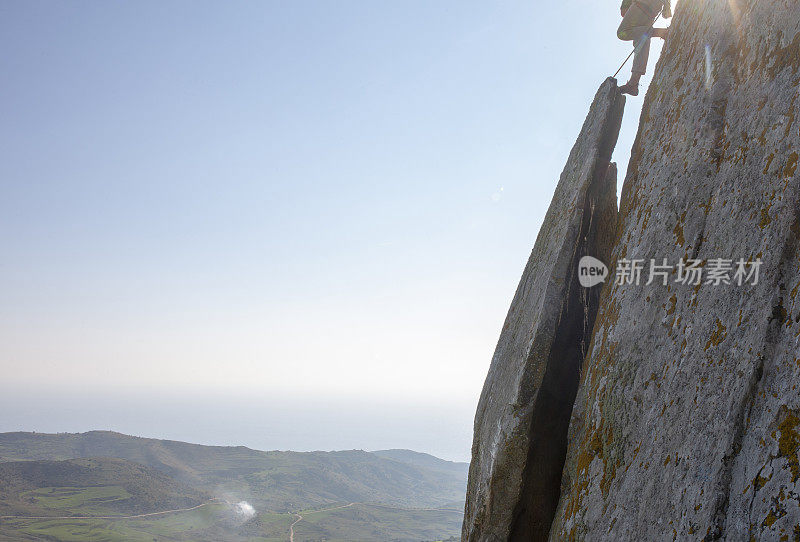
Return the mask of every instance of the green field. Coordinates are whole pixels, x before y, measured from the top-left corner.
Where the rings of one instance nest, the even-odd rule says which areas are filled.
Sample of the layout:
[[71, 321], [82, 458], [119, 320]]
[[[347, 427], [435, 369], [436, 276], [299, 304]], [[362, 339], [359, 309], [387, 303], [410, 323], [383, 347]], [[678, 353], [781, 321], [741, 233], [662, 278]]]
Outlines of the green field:
[[20, 499], [43, 511], [78, 513], [88, 515], [109, 515], [117, 513], [113, 504], [129, 499], [133, 496], [120, 486], [99, 486], [95, 487], [46, 487], [20, 493]]
[[[135, 541], [147, 542], [160, 541], [259, 541], [284, 542], [288, 540], [289, 526], [298, 518], [292, 514], [258, 513], [251, 521], [244, 522], [236, 518], [227, 504], [212, 504], [201, 509], [147, 518], [105, 520], [89, 519], [50, 519], [44, 520], [0, 519], [0, 540], [52, 540], [76, 542]], [[295, 525], [295, 542], [306, 542], [324, 540], [331, 542], [346, 542], [392, 540], [440, 540], [444, 534], [450, 536], [460, 531], [462, 515], [460, 511], [410, 510], [363, 504], [355, 504], [346, 508], [318, 512], [307, 510], [299, 512], [304, 518]]]
[[105, 520], [89, 519], [56, 519], [40, 520], [0, 519], [0, 541], [4, 535], [13, 540], [35, 540], [40, 539], [78, 542], [83, 541], [144, 541], [151, 542], [155, 540], [214, 540], [214, 535], [222, 523], [227, 525], [228, 507], [220, 504], [213, 504], [201, 509], [146, 518]]
[[305, 511], [299, 512], [304, 518], [295, 525], [295, 541], [325, 540], [331, 542], [345, 542], [389, 540], [432, 540], [441, 538], [445, 534], [449, 536], [460, 532], [463, 515], [462, 510], [414, 510], [393, 508], [387, 506], [367, 504], [356, 504], [350, 507], [321, 512]]

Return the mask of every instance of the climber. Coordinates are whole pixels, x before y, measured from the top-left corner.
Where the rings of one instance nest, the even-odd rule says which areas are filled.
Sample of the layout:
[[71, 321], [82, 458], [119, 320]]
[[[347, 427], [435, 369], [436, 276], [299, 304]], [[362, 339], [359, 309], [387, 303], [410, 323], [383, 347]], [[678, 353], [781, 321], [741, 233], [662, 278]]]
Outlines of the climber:
[[623, 19], [617, 31], [618, 38], [624, 41], [633, 41], [634, 51], [634, 57], [631, 76], [628, 82], [619, 88], [623, 94], [638, 95], [639, 80], [646, 71], [649, 56], [650, 42], [651, 37], [666, 38], [669, 28], [652, 28], [660, 10], [665, 19], [671, 18], [671, 0], [622, 0], [621, 13]]

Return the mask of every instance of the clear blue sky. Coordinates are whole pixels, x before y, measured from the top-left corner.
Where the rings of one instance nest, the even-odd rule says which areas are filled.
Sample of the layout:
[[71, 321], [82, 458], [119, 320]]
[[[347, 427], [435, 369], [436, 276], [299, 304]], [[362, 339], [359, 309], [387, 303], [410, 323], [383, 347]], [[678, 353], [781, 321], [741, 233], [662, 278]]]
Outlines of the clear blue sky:
[[[198, 2], [25, 2], [0, 3], [0, 180], [0, 233], [5, 254], [0, 265], [0, 334], [4, 385], [20, 390], [51, 389], [88, 395], [103, 390], [323, 396], [400, 401], [436, 397], [444, 404], [465, 405], [459, 423], [469, 424], [505, 313], [561, 170], [597, 88], [631, 50], [614, 36], [619, 19], [617, 2], [348, 1]], [[642, 97], [630, 99], [617, 159], [626, 164]], [[22, 421], [9, 420], [1, 429], [22, 428]], [[90, 419], [63, 430], [89, 429]]]

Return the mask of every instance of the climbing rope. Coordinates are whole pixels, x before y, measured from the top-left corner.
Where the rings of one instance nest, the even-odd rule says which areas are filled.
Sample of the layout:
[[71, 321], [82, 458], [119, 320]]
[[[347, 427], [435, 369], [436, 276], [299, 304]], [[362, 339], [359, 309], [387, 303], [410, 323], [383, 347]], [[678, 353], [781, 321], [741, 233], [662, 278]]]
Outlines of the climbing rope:
[[635, 52], [635, 47], [634, 49], [626, 58], [611, 78], [615, 78], [631, 57]]

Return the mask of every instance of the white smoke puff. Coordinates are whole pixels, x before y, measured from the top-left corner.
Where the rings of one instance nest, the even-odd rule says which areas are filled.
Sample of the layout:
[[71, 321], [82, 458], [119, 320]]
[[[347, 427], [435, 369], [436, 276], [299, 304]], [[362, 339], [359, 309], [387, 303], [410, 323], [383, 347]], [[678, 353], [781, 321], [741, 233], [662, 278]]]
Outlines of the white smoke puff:
[[244, 519], [248, 520], [255, 516], [256, 511], [252, 505], [246, 501], [241, 501], [233, 505], [235, 513]]

